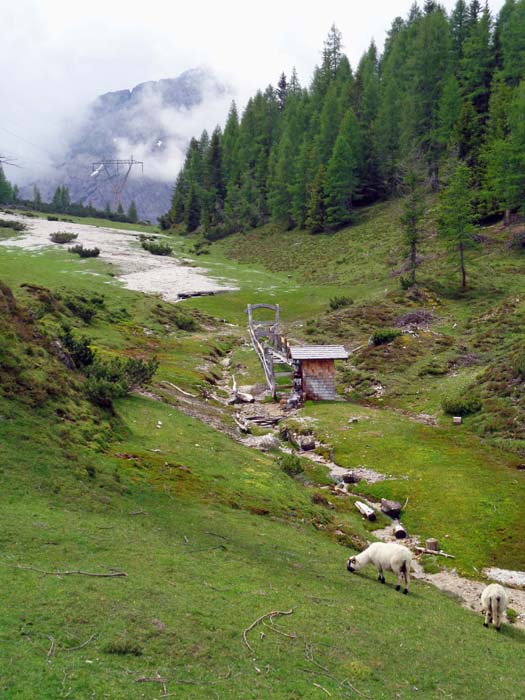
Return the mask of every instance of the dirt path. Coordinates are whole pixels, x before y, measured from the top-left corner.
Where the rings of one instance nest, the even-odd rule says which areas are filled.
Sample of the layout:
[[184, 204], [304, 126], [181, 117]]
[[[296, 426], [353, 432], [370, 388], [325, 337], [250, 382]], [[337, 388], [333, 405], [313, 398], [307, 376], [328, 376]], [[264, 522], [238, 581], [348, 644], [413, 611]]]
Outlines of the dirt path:
[[237, 289], [231, 282], [222, 278], [211, 278], [205, 269], [190, 267], [171, 257], [153, 255], [140, 247], [140, 232], [64, 222], [54, 222], [8, 214], [2, 214], [2, 218], [24, 223], [29, 229], [13, 238], [0, 241], [0, 245], [34, 251], [46, 247], [62, 247], [51, 242], [49, 236], [58, 231], [74, 233], [78, 236], [75, 242], [89, 248], [97, 247], [101, 250], [99, 259], [114, 265], [119, 269], [118, 278], [127, 288], [161, 296], [165, 301], [177, 301], [182, 295], [211, 294]]

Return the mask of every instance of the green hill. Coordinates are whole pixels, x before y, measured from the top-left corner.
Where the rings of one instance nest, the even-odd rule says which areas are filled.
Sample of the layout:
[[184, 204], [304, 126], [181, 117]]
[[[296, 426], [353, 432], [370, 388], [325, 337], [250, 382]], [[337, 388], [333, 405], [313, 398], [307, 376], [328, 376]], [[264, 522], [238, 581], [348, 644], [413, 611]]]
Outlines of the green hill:
[[[518, 433], [483, 428], [501, 410], [490, 403], [496, 392], [490, 372], [511, 372], [514, 346], [519, 340], [521, 254], [508, 246], [512, 232], [492, 228], [480, 232], [485, 239], [469, 259], [473, 283], [467, 295], [456, 294], [456, 274], [433, 237], [423, 253], [419, 299], [390, 274], [403, 264], [396, 202], [364, 210], [355, 226], [330, 235], [280, 234], [270, 227], [213, 244], [204, 263], [217, 274], [238, 280], [240, 291], [169, 305], [118, 287], [108, 266], [97, 260], [71, 262], [65, 251], [26, 252], [0, 248], [0, 323], [2, 343], [0, 387], [2, 590], [6, 592], [0, 625], [3, 654], [0, 695], [15, 699], [72, 697], [157, 698], [170, 693], [189, 698], [304, 698], [331, 697], [410, 698], [522, 696], [523, 633], [506, 624], [500, 636], [483, 629], [480, 616], [462, 609], [457, 602], [425, 584], [414, 583], [407, 598], [376, 582], [373, 569], [351, 577], [344, 564], [373, 527], [355, 516], [351, 501], [319, 489], [327, 481], [322, 469], [307, 465], [301, 478], [287, 476], [275, 456], [248, 449], [228, 436], [234, 432], [231, 411], [213, 400], [222, 357], [228, 352], [238, 379], [248, 383], [263, 380], [253, 354], [245, 346], [245, 303], [270, 300], [280, 302], [290, 337], [309, 342], [336, 340], [362, 347], [340, 371], [340, 390], [346, 403], [307, 405], [302, 412], [316, 419], [316, 431], [333, 449], [338, 464], [364, 464], [400, 478], [357, 489], [375, 496], [410, 497], [404, 522], [411, 533], [438, 537], [456, 557], [453, 565], [469, 575], [488, 563], [523, 569], [523, 476]], [[101, 361], [158, 358], [160, 364], [150, 386], [114, 401], [111, 410], [91, 402], [86, 373], [64, 360], [64, 327], [78, 343], [85, 336]], [[397, 317], [423, 309], [434, 314], [427, 330], [404, 333], [388, 345], [367, 347], [372, 332], [395, 325]], [[482, 408], [458, 427], [441, 411], [441, 399], [473, 384], [479, 389]], [[258, 623], [243, 642], [243, 634], [258, 617], [276, 610], [293, 613]], [[196, 239], [172, 236], [177, 253], [191, 250]], [[352, 305], [331, 312], [329, 300], [351, 296]], [[424, 411], [436, 417], [437, 426], [422, 425], [413, 419]], [[185, 403], [165, 380], [200, 398]], [[378, 382], [385, 388], [382, 397], [369, 392]], [[462, 364], [457, 357], [474, 355], [477, 363]], [[420, 372], [433, 362], [445, 372]], [[503, 396], [517, 412], [520, 403]]]

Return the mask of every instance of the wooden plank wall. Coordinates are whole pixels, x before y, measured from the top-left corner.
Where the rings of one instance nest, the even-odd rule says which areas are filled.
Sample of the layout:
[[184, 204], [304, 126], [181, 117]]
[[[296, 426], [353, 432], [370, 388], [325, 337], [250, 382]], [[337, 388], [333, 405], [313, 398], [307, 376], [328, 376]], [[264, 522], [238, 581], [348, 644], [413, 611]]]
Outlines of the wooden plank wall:
[[335, 400], [335, 365], [334, 360], [301, 360], [301, 370], [304, 398], [307, 400]]

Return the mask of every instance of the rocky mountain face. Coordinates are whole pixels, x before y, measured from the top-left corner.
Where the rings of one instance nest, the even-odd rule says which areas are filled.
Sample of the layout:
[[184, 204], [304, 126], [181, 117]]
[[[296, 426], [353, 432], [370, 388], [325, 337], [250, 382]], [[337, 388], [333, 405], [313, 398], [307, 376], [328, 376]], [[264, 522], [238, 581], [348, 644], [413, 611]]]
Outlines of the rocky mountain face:
[[[50, 200], [57, 185], [65, 185], [69, 188], [71, 200], [89, 204], [103, 210], [108, 202], [114, 211], [120, 201], [126, 211], [132, 199], [136, 204], [140, 218], [154, 221], [169, 208], [172, 188], [191, 136], [198, 137], [202, 128], [225, 115], [231, 96], [227, 90], [208, 69], [199, 68], [186, 71], [176, 78], [142, 83], [129, 90], [122, 90], [101, 95], [91, 106], [87, 119], [71, 141], [69, 147], [56, 171], [56, 177], [37, 183], [44, 199]], [[119, 164], [103, 162], [113, 160], [133, 160], [133, 164]]]

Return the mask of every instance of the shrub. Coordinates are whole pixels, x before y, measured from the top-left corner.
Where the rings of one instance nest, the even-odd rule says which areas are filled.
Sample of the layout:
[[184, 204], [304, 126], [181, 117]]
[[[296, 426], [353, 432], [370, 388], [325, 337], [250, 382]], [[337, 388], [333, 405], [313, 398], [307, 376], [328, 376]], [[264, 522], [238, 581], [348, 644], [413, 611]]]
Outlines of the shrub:
[[81, 295], [74, 295], [64, 298], [64, 304], [75, 316], [79, 318], [87, 324], [89, 324], [99, 309], [104, 308], [104, 299], [102, 296], [94, 294], [89, 299]]
[[85, 337], [82, 337], [78, 340], [74, 338], [69, 327], [64, 327], [61, 339], [64, 346], [68, 351], [75, 365], [79, 369], [90, 366], [94, 362], [95, 356], [95, 352], [90, 348], [91, 340]]
[[103, 652], [107, 654], [126, 655], [140, 656], [144, 653], [140, 646], [129, 641], [117, 641], [115, 642], [109, 643], [103, 647]]
[[353, 304], [353, 299], [347, 296], [341, 296], [339, 297], [334, 297], [329, 300], [329, 307], [332, 312], [340, 308], [349, 306]]
[[389, 343], [401, 335], [400, 331], [396, 329], [379, 329], [372, 334], [371, 339], [372, 344], [376, 346]]
[[87, 380], [85, 388], [88, 398], [94, 403], [104, 408], [111, 408], [114, 399], [121, 398], [151, 379], [158, 367], [158, 361], [154, 359], [148, 361], [132, 358], [125, 360], [116, 358], [108, 362], [96, 359], [89, 368], [87, 372]]
[[22, 222], [6, 220], [7, 219], [0, 219], [0, 228], [8, 228], [20, 232], [26, 230], [28, 226]]
[[141, 245], [143, 249], [147, 250], [149, 252], [154, 255], [167, 256], [171, 255], [172, 251], [172, 247], [167, 244], [154, 242], [142, 241]]
[[81, 245], [77, 245], [69, 248], [69, 252], [78, 254], [81, 258], [85, 258], [98, 257], [101, 251], [96, 247], [91, 249], [85, 248]]
[[410, 289], [410, 288], [414, 286], [414, 284], [411, 278], [402, 276], [400, 278], [400, 283], [401, 289], [406, 291]]
[[482, 409], [482, 402], [478, 396], [472, 395], [467, 397], [463, 396], [453, 397], [447, 398], [442, 401], [442, 407], [444, 412], [449, 415], [458, 416], [465, 416], [476, 413]]
[[59, 221], [59, 217], [50, 215], [48, 215], [47, 218], [48, 221], [51, 221], [56, 222], [54, 221]]
[[56, 232], [49, 235], [52, 242], [60, 244], [65, 244], [77, 239], [78, 235], [73, 233], [65, 232]]
[[195, 243], [193, 247], [191, 252], [196, 255], [210, 254], [209, 246], [210, 248], [210, 242], [206, 240], [202, 240]]
[[183, 314], [177, 314], [174, 318], [174, 322], [176, 327], [180, 330], [189, 331], [194, 331], [198, 329], [198, 325], [194, 318], [187, 316]]
[[277, 461], [280, 468], [283, 471], [287, 474], [292, 477], [296, 476], [304, 472], [300, 459], [294, 454], [289, 454], [285, 453], [280, 456]]

